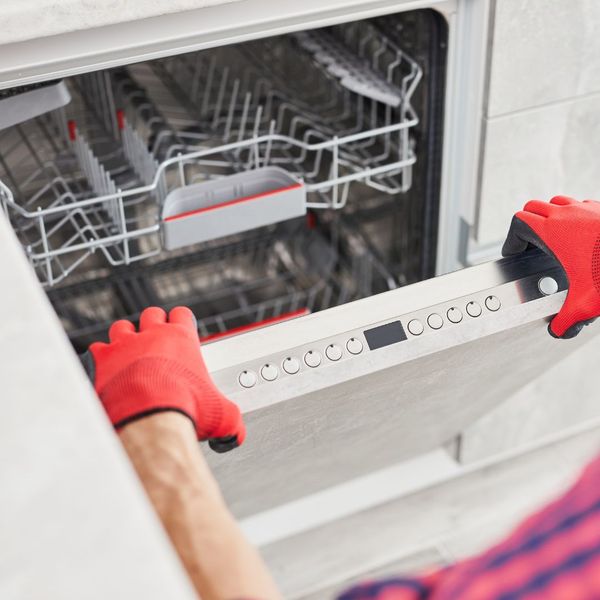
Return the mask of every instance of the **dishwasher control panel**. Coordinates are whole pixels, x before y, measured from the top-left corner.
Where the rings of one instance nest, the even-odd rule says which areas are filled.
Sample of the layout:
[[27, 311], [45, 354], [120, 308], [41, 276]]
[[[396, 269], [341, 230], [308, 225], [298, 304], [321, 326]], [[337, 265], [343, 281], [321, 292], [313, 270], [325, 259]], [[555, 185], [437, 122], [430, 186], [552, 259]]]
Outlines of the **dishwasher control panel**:
[[497, 287], [435, 305], [361, 328], [290, 349], [285, 353], [265, 357], [262, 361], [258, 360], [228, 373], [227, 380], [232, 384], [231, 377], [236, 377], [234, 387], [241, 391], [311, 372], [319, 371], [342, 361], [351, 360], [367, 353], [376, 352], [393, 345], [407, 343], [482, 319], [487, 319], [507, 309], [566, 289], [566, 279], [555, 270], [526, 277], [516, 281], [509, 281]]
[[348, 334], [347, 336], [338, 336], [333, 340], [321, 340], [312, 346], [266, 361], [262, 364], [249, 366], [238, 373], [238, 384], [243, 388], [249, 389], [259, 384], [273, 382], [283, 377], [292, 377], [302, 372], [318, 369], [341, 360], [350, 359], [366, 352], [379, 350], [388, 346], [401, 343], [457, 325], [467, 320], [483, 318], [488, 314], [496, 313], [502, 309], [503, 303], [499, 294], [488, 294], [483, 297], [463, 299], [422, 311], [418, 311], [391, 321]]

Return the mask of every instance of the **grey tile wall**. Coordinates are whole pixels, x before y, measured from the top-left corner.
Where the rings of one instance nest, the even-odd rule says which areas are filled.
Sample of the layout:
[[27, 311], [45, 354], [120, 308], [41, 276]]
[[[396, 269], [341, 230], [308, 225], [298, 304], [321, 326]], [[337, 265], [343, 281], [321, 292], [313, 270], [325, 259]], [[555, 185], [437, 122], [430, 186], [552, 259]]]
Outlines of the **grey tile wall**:
[[487, 106], [483, 108], [485, 133], [483, 150], [479, 209], [474, 232], [475, 241], [484, 245], [500, 243], [504, 237], [512, 214], [531, 198], [547, 199], [557, 194], [566, 194], [581, 198], [594, 198], [600, 194], [600, 171], [597, 167], [595, 157], [600, 149], [600, 67], [600, 2], [593, 0], [494, 0], [493, 6], [492, 38]]
[[490, 99], [487, 114], [491, 117], [600, 91], [600, 3], [596, 0], [496, 0], [495, 11], [494, 46], [491, 66]]
[[506, 234], [512, 215], [523, 206], [526, 201], [533, 198], [549, 200], [552, 196], [560, 194], [569, 195], [581, 199], [589, 198], [600, 199], [600, 171], [598, 160], [600, 153], [600, 93], [546, 107], [526, 110], [504, 117], [495, 118], [487, 121], [477, 241], [483, 243], [501, 242]]

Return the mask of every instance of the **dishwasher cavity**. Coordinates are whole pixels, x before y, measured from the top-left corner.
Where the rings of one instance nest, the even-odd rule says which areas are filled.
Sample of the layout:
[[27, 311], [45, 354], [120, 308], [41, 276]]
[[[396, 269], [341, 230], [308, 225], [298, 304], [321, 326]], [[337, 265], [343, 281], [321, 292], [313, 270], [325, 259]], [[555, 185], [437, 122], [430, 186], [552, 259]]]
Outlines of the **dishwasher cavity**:
[[189, 305], [198, 315], [201, 338], [210, 339], [313, 312], [422, 280], [434, 274], [439, 197], [446, 29], [442, 17], [433, 11], [422, 10], [231, 45], [65, 78], [72, 102], [0, 131], [0, 199], [30, 261], [78, 352], [106, 334], [109, 323], [118, 318], [136, 318], [146, 305]]

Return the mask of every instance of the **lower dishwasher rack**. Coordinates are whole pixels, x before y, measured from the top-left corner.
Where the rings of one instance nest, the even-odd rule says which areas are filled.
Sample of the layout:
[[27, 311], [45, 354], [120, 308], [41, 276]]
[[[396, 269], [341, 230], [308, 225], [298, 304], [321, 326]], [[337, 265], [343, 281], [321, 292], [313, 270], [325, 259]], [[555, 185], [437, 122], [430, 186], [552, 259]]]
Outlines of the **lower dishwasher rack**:
[[207, 342], [253, 328], [314, 312], [397, 287], [396, 280], [371, 250], [348, 247], [356, 233], [338, 223], [335, 234], [342, 238], [337, 243], [325, 236], [315, 224], [299, 220], [229, 239], [226, 243], [136, 266], [116, 269], [105, 275], [48, 290], [48, 295], [75, 348], [81, 353], [91, 342], [107, 338], [108, 327], [115, 319], [126, 318], [136, 321], [144, 307], [157, 305], [167, 309], [182, 304], [190, 307], [197, 316], [201, 340]]

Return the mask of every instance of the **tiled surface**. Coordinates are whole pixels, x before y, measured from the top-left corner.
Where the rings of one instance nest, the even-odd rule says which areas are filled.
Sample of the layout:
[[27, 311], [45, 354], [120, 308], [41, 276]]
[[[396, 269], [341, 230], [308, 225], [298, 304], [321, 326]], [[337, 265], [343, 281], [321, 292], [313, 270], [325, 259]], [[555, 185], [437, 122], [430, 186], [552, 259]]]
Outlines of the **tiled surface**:
[[423, 568], [429, 557], [432, 562], [465, 556], [483, 548], [497, 539], [521, 517], [530, 511], [541, 506], [571, 483], [592, 452], [595, 442], [600, 440], [600, 429], [500, 463], [471, 471], [429, 488], [382, 504], [264, 547], [261, 551], [288, 599], [304, 598], [312, 600], [331, 597], [323, 591], [337, 589], [349, 581], [389, 565], [403, 567], [414, 557], [416, 569]]
[[597, 158], [600, 154], [600, 94], [538, 109], [525, 111], [506, 117], [493, 119], [487, 123], [479, 218], [476, 236], [478, 242], [484, 244], [502, 241], [506, 235], [512, 215], [528, 200], [534, 198], [549, 200], [552, 196], [560, 194], [569, 195], [580, 199], [600, 197], [600, 171]]
[[[580, 350], [557, 364], [545, 374], [532, 382], [466, 430], [461, 439], [460, 450], [461, 463], [466, 464], [512, 450], [548, 435], [594, 419], [600, 419], [600, 400], [598, 393], [600, 386], [600, 372], [597, 367], [600, 354], [600, 337], [596, 336]], [[589, 330], [583, 329], [582, 336], [592, 334]]]
[[565, 194], [580, 198], [596, 198], [600, 187], [600, 172], [597, 168], [595, 157], [600, 149], [600, 38], [597, 34], [600, 23], [600, 3], [594, 0], [495, 0], [488, 103], [484, 110], [485, 143], [482, 155], [483, 165], [478, 215], [474, 234], [478, 245], [500, 244], [506, 234], [512, 215], [530, 198], [549, 199], [554, 195]]
[[175, 557], [96, 398], [93, 393], [44, 294], [36, 281], [4, 218], [0, 216], [0, 284], [3, 321], [0, 327], [0, 377], [2, 384], [0, 399], [0, 599], [5, 600], [60, 600], [82, 598], [89, 600], [129, 600], [133, 598], [187, 600], [194, 597]]
[[492, 62], [488, 116], [494, 116], [600, 91], [600, 4], [597, 0], [496, 0]]

